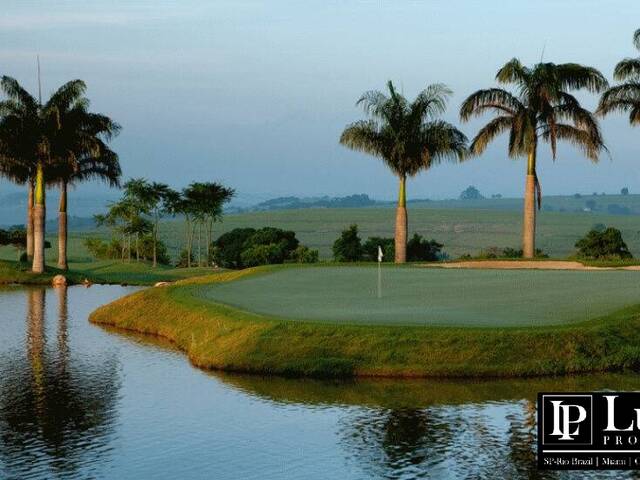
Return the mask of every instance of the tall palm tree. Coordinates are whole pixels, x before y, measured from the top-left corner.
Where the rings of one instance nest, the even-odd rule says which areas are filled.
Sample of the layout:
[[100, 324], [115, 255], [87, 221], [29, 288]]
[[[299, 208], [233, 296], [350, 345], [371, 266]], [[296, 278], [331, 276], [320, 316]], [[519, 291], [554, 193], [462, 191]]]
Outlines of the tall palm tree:
[[[624, 59], [617, 64], [614, 70], [614, 79], [622, 83], [605, 91], [600, 100], [597, 112], [598, 114], [605, 115], [615, 111], [628, 112], [629, 116], [629, 121], [631, 125], [636, 125], [640, 124], [640, 57], [636, 58], [628, 58]], [[639, 51], [640, 49], [640, 28], [634, 32], [633, 40], [634, 44]]]
[[503, 132], [509, 132], [508, 154], [513, 158], [524, 156], [528, 159], [524, 201], [523, 254], [524, 258], [532, 258], [535, 254], [536, 194], [540, 209], [541, 191], [536, 171], [537, 148], [540, 139], [550, 143], [552, 155], [555, 161], [557, 140], [564, 140], [580, 148], [587, 157], [595, 162], [605, 148], [598, 124], [592, 113], [582, 107], [570, 91], [583, 89], [592, 92], [599, 92], [607, 87], [607, 81], [601, 73], [593, 68], [573, 63], [558, 64], [550, 63], [539, 63], [530, 68], [522, 65], [519, 60], [514, 58], [503, 66], [496, 75], [498, 83], [515, 85], [516, 94], [501, 88], [491, 88], [477, 91], [468, 97], [461, 106], [460, 116], [463, 121], [489, 113], [495, 117], [481, 129], [472, 141], [470, 149], [475, 156], [482, 154], [490, 142]]
[[68, 186], [91, 180], [100, 180], [112, 187], [118, 187], [121, 171], [117, 154], [106, 147], [99, 155], [83, 157], [74, 161], [74, 165], [57, 164], [51, 171], [51, 182], [59, 184], [60, 192], [58, 226], [58, 267], [63, 270], [68, 270], [67, 253], [67, 239], [68, 235], [67, 214], [67, 203]]
[[106, 116], [88, 112], [86, 108], [88, 102], [82, 95], [85, 89], [84, 83], [78, 80], [75, 82], [73, 95], [54, 95], [48, 103], [51, 113], [56, 115], [56, 128], [50, 138], [52, 162], [46, 173], [48, 182], [58, 184], [60, 188], [58, 243], [58, 267], [64, 270], [68, 269], [67, 262], [67, 193], [68, 185], [94, 179], [103, 180], [111, 186], [118, 186], [121, 173], [118, 157], [105, 143], [118, 133], [120, 127]]
[[0, 82], [0, 88], [7, 98], [0, 102], [0, 174], [11, 181], [28, 187], [26, 230], [26, 248], [28, 260], [33, 260], [34, 244], [33, 240], [35, 179], [37, 175], [37, 161], [42, 141], [41, 134], [42, 127], [41, 123], [39, 102], [32, 96], [14, 79], [10, 77], [1, 77]]
[[447, 101], [452, 92], [447, 87], [441, 84], [430, 85], [419, 94], [413, 102], [409, 102], [403, 95], [397, 92], [392, 82], [387, 83], [389, 95], [376, 91], [365, 92], [356, 104], [361, 105], [370, 118], [347, 125], [340, 138], [340, 143], [349, 148], [367, 153], [380, 158], [399, 179], [399, 194], [396, 214], [395, 237], [395, 263], [402, 263], [406, 262], [406, 250], [408, 223], [406, 204], [406, 179], [445, 161], [462, 161], [465, 157], [467, 140], [464, 134], [452, 125], [436, 118], [445, 111]]

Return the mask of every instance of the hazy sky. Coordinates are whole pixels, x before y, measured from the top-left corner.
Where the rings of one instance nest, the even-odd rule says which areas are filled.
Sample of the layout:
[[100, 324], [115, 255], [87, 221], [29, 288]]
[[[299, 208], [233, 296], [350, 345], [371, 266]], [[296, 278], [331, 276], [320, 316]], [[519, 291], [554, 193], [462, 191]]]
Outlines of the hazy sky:
[[[366, 193], [378, 198], [394, 198], [397, 182], [379, 160], [346, 150], [337, 143], [343, 126], [364, 114], [353, 104], [364, 90], [381, 89], [390, 78], [411, 98], [429, 83], [444, 82], [455, 91], [445, 118], [458, 124], [457, 111], [462, 99], [476, 89], [492, 86], [497, 68], [516, 55], [526, 64], [538, 62], [544, 45], [544, 60], [557, 62], [574, 61], [598, 67], [609, 78], [615, 63], [623, 57], [639, 55], [630, 39], [640, 24], [639, 0], [417, 1], [196, 1], [152, 2], [124, 1], [31, 2], [4, 1], [0, 18], [0, 72], [13, 76], [36, 93], [35, 55], [41, 54], [43, 93], [48, 94], [65, 81], [78, 77], [86, 81], [93, 109], [110, 115], [124, 127], [115, 143], [126, 176], [145, 176], [180, 187], [192, 180], [220, 180], [246, 195], [304, 195]], [[640, 128], [632, 129], [624, 117], [616, 116], [601, 122], [612, 157], [593, 165], [570, 147], [561, 148], [555, 165], [543, 146], [538, 169], [544, 193], [615, 192], [625, 185], [640, 193]], [[483, 156], [463, 165], [439, 166], [409, 182], [409, 197], [453, 197], [471, 183], [487, 194], [522, 195], [525, 162], [507, 159], [505, 141], [498, 142]], [[480, 123], [462, 124], [461, 129], [471, 138]], [[585, 105], [593, 108], [596, 98], [586, 96]], [[3, 181], [0, 190], [11, 188]]]

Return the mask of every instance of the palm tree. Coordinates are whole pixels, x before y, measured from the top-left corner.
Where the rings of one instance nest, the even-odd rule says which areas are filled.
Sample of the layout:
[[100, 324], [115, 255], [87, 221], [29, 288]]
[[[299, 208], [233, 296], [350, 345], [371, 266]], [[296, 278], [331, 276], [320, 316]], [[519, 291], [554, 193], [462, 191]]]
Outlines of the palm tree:
[[558, 140], [565, 140], [580, 148], [586, 156], [594, 162], [598, 160], [599, 153], [605, 148], [598, 124], [592, 113], [582, 107], [576, 98], [568, 92], [582, 89], [592, 92], [599, 92], [607, 87], [607, 81], [601, 73], [593, 68], [573, 63], [558, 64], [548, 63], [539, 63], [530, 68], [522, 65], [518, 59], [511, 59], [498, 72], [495, 79], [502, 84], [513, 84], [516, 88], [516, 94], [500, 88], [491, 88], [475, 92], [463, 102], [460, 111], [462, 121], [491, 112], [496, 116], [477, 133], [470, 146], [472, 154], [479, 155], [484, 152], [489, 143], [503, 132], [509, 132], [509, 142], [508, 151], [511, 158], [528, 156], [524, 203], [523, 256], [527, 259], [535, 256], [536, 192], [539, 209], [541, 201], [541, 192], [536, 169], [537, 148], [539, 139], [549, 142], [554, 160]]
[[42, 146], [40, 108], [39, 102], [24, 89], [14, 78], [4, 76], [0, 81], [0, 88], [7, 98], [0, 103], [0, 174], [14, 183], [28, 186], [26, 233], [27, 240], [26, 244], [27, 256], [29, 260], [33, 260], [34, 246], [34, 207], [35, 181], [37, 174], [38, 154]]
[[[2, 146], [3, 164], [8, 157], [12, 165], [20, 165], [29, 170], [33, 184], [33, 259], [32, 272], [41, 274], [44, 270], [46, 186], [47, 171], [57, 161], [68, 156], [70, 151], [78, 152], [78, 148], [85, 154], [90, 151], [94, 154], [99, 148], [97, 144], [89, 141], [89, 129], [84, 129], [82, 135], [73, 136], [69, 132], [74, 130], [67, 126], [68, 115], [70, 111], [76, 112], [85, 108], [88, 102], [83, 95], [86, 87], [82, 81], [74, 80], [66, 83], [57, 90], [44, 105], [33, 97], [14, 78], [3, 76], [0, 82], [0, 86], [7, 99], [0, 103], [0, 136], [6, 143]], [[28, 217], [27, 231], [31, 223]], [[100, 136], [96, 133], [94, 137]]]
[[60, 188], [58, 243], [59, 252], [58, 259], [58, 267], [64, 270], [68, 269], [67, 262], [67, 191], [69, 185], [93, 179], [103, 180], [113, 187], [118, 186], [121, 173], [118, 157], [105, 143], [118, 133], [120, 127], [106, 116], [88, 112], [86, 108], [88, 102], [82, 95], [85, 89], [84, 82], [75, 80], [73, 101], [69, 102], [70, 95], [54, 95], [49, 102], [51, 111], [56, 113], [57, 127], [53, 134], [50, 142], [51, 146], [52, 165], [46, 170], [48, 183], [58, 184]]
[[[627, 58], [619, 62], [614, 69], [614, 79], [622, 83], [611, 88], [605, 91], [600, 100], [597, 112], [598, 114], [605, 115], [615, 111], [628, 112], [630, 125], [635, 125], [640, 124], [640, 57], [638, 58]], [[633, 40], [634, 44], [639, 51], [640, 49], [640, 28], [634, 32]]]
[[445, 161], [461, 162], [465, 157], [467, 140], [464, 134], [452, 125], [436, 118], [445, 111], [447, 101], [452, 92], [442, 84], [430, 85], [418, 95], [414, 101], [410, 102], [401, 94], [397, 92], [392, 82], [387, 83], [389, 95], [376, 91], [365, 92], [356, 104], [361, 105], [370, 118], [347, 125], [340, 138], [340, 143], [351, 149], [364, 152], [380, 158], [399, 179], [399, 194], [396, 214], [395, 237], [395, 263], [402, 263], [406, 262], [406, 250], [408, 223], [406, 205], [406, 179]]
[[117, 154], [107, 148], [95, 157], [85, 157], [75, 161], [73, 167], [68, 164], [57, 165], [52, 171], [52, 177], [54, 182], [59, 184], [60, 188], [58, 227], [58, 268], [68, 270], [67, 259], [67, 196], [68, 186], [91, 180], [102, 180], [112, 187], [118, 187], [121, 171]]

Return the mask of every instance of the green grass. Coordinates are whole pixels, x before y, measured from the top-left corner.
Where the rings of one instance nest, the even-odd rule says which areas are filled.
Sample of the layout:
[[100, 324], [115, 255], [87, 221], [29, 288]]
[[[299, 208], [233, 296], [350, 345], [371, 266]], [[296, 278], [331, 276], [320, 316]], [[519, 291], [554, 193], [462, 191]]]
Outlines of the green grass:
[[[530, 376], [613, 370], [640, 367], [640, 306], [632, 306], [598, 318], [567, 324], [532, 327], [463, 327], [366, 325], [298, 321], [252, 313], [204, 300], [202, 296], [213, 284], [238, 281], [256, 274], [265, 274], [278, 269], [261, 268], [187, 280], [169, 287], [150, 289], [131, 295], [99, 309], [90, 316], [92, 322], [167, 338], [187, 353], [194, 364], [204, 368], [243, 372], [306, 376], [374, 376], [441, 377]], [[576, 301], [567, 295], [567, 304]]]
[[474, 326], [537, 326], [581, 321], [603, 315], [637, 302], [640, 297], [640, 271], [564, 271], [502, 270], [402, 268], [388, 266], [381, 270], [381, 299], [377, 295], [377, 269], [369, 267], [346, 267], [278, 268], [269, 274], [249, 276], [234, 282], [216, 283], [201, 287], [197, 295], [203, 299], [225, 304], [243, 310], [283, 318], [326, 322], [368, 324]]
[[124, 263], [116, 261], [101, 261], [69, 262], [69, 271], [64, 272], [49, 264], [45, 273], [41, 274], [34, 274], [29, 271], [29, 266], [12, 261], [0, 260], [0, 284], [18, 283], [23, 284], [37, 284], [46, 285], [50, 284], [53, 277], [58, 274], [64, 275], [70, 283], [81, 283], [85, 278], [94, 283], [140, 285], [150, 285], [164, 281], [171, 282], [196, 276], [211, 274], [212, 268], [202, 268], [180, 269], [162, 266], [154, 268], [147, 262], [134, 263]]
[[[476, 255], [479, 251], [491, 246], [521, 248], [522, 212], [515, 210], [433, 207], [447, 203], [441, 202], [430, 202], [409, 207], [409, 230], [437, 240], [445, 245], [444, 249], [453, 259], [465, 253]], [[295, 231], [301, 242], [319, 250], [322, 259], [331, 259], [331, 246], [342, 230], [352, 223], [358, 223], [363, 240], [372, 235], [392, 237], [395, 223], [393, 208], [372, 208], [292, 210], [225, 215], [224, 222], [214, 225], [214, 237], [238, 227], [255, 227], [273, 226]], [[601, 213], [564, 213], [541, 211], [538, 216], [537, 245], [554, 258], [565, 258], [575, 253], [575, 242], [597, 223], [619, 228], [632, 253], [640, 258], [640, 216], [609, 215]], [[183, 223], [177, 220], [168, 220], [161, 223], [160, 237], [167, 244], [172, 257], [176, 259], [183, 244]], [[89, 231], [70, 232], [69, 249], [72, 259], [87, 260], [91, 258], [82, 242], [85, 237], [109, 238], [109, 232], [103, 228]], [[0, 259], [14, 260], [17, 256], [16, 251], [9, 247], [0, 247]], [[56, 235], [50, 235], [52, 249], [47, 251], [48, 259], [55, 261], [57, 253]], [[567, 202], [578, 200], [561, 197]]]

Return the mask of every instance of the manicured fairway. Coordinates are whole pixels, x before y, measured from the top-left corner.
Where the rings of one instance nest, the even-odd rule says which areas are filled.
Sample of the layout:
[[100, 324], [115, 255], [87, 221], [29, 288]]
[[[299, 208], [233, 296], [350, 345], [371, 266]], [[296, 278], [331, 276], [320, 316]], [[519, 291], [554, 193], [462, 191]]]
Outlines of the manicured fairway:
[[377, 267], [309, 267], [305, 268], [286, 268], [225, 283], [215, 283], [201, 286], [198, 295], [206, 299], [252, 312], [283, 318], [356, 324], [441, 325], [460, 326], [530, 326], [559, 324], [582, 321], [607, 314], [628, 305], [640, 303], [640, 272], [622, 271], [555, 271], [445, 270], [414, 267], [404, 268], [382, 267], [382, 297], [378, 298]]

